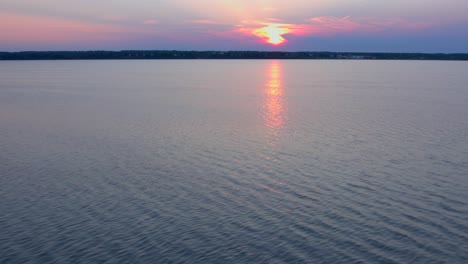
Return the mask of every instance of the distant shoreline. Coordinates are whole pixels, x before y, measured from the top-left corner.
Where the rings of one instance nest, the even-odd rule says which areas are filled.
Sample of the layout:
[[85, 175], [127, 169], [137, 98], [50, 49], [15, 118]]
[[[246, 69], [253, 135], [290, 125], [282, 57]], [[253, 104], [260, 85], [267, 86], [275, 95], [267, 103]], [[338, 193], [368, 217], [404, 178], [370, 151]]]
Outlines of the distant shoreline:
[[123, 50], [121, 51], [32, 51], [10, 52], [0, 52], [0, 60], [131, 60], [154, 59], [314, 59], [337, 60], [345, 59], [348, 60], [437, 60], [468, 61], [468, 53], [394, 53], [372, 52], [291, 52], [247, 51], [188, 51], [166, 50]]

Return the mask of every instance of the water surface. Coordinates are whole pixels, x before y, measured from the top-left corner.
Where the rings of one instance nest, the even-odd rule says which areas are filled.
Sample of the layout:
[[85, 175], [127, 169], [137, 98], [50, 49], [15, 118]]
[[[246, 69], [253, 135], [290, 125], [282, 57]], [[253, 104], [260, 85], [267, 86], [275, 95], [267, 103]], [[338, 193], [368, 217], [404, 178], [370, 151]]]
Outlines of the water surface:
[[42, 262], [79, 263], [99, 262], [244, 263], [468, 263], [468, 62], [390, 61], [339, 61], [199, 60], [163, 61], [48, 61], [0, 62], [0, 263]]

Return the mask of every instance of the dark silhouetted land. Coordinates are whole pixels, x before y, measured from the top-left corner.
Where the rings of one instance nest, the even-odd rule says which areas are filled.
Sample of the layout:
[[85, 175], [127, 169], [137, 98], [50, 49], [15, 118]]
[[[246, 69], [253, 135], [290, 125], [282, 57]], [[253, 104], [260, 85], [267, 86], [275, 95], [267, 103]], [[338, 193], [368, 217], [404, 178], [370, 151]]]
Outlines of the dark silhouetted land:
[[277, 52], [255, 51], [198, 51], [142, 50], [124, 50], [120, 51], [33, 51], [11, 52], [0, 52], [0, 60], [81, 60], [134, 59], [364, 59], [387, 60], [468, 60], [468, 54], [464, 53], [453, 54], [437, 53], [385, 53], [343, 52]]

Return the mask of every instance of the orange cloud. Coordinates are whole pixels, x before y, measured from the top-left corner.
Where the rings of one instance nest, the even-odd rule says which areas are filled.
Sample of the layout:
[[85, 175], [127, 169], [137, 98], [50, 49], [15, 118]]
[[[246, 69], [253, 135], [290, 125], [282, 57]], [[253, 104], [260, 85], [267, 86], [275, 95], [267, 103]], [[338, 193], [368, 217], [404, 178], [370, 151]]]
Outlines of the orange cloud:
[[281, 24], [270, 24], [265, 27], [251, 31], [253, 32], [251, 33], [258, 37], [265, 38], [267, 43], [275, 45], [279, 45], [287, 41], [283, 37], [283, 35], [291, 32], [291, 30], [285, 26]]
[[274, 45], [278, 45], [282, 44], [286, 42], [286, 39], [282, 36], [284, 35], [292, 32], [292, 31], [288, 26], [287, 24], [283, 24], [265, 23], [263, 27], [255, 29], [243, 29], [245, 30], [251, 34], [255, 36], [259, 37], [265, 40], [265, 42]]
[[[280, 45], [286, 43], [287, 41], [284, 37], [284, 35], [291, 34], [297, 34], [301, 31], [301, 27], [299, 25], [282, 23], [272, 22], [248, 21], [242, 21], [242, 23], [236, 27], [238, 27], [237, 32], [248, 35], [257, 37], [263, 40], [263, 42], [273, 45]], [[271, 19], [271, 21], [278, 21], [275, 19]]]

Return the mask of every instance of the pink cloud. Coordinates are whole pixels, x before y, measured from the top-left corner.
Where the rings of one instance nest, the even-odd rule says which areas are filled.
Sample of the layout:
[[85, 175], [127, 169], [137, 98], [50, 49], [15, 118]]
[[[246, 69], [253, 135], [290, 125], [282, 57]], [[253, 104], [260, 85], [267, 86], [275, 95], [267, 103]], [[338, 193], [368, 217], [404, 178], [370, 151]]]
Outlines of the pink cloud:
[[309, 19], [307, 24], [303, 25], [305, 32], [310, 34], [327, 35], [336, 35], [336, 34], [353, 32], [358, 33], [367, 33], [380, 32], [388, 30], [417, 30], [426, 28], [430, 26], [430, 24], [421, 22], [414, 22], [398, 18], [383, 19], [373, 18], [353, 18], [348, 16], [346, 17], [316, 17]]
[[414, 22], [406, 20], [399, 18], [395, 18], [393, 19], [384, 19], [380, 20], [372, 19], [367, 19], [367, 23], [371, 24], [375, 26], [383, 29], [388, 28], [396, 29], [409, 30], [418, 30], [427, 28], [433, 25], [431, 23], [421, 22]]
[[128, 17], [120, 16], [103, 16], [102, 19], [103, 21], [116, 22], [123, 22], [128, 21]]
[[305, 26], [311, 33], [326, 34], [331, 34], [343, 32], [360, 31], [373, 31], [374, 29], [372, 26], [366, 25], [350, 19], [350, 17], [337, 18], [335, 17], [314, 17], [309, 20], [309, 24]]
[[216, 25], [221, 24], [217, 22], [212, 20], [193, 20], [191, 21], [190, 22], [190, 23], [199, 24], [207, 24]]
[[391, 31], [411, 31], [424, 29], [432, 25], [431, 24], [422, 22], [414, 22], [398, 18], [388, 19], [368, 18], [334, 17], [324, 16], [322, 17], [314, 17], [309, 19], [303, 24], [294, 24], [282, 23], [278, 20], [274, 19], [269, 19], [266, 21], [254, 21], [244, 20], [239, 24], [234, 32], [252, 36], [256, 36], [260, 38], [265, 38], [260, 34], [256, 34], [259, 30], [272, 25], [277, 28], [281, 29], [281, 35], [314, 36], [330, 36], [342, 34], [376, 34], [380, 32]]
[[159, 23], [159, 21], [151, 19], [150, 20], [146, 20], [142, 23], [144, 24], [147, 25], [154, 25]]
[[[130, 22], [123, 17], [104, 17], [102, 22], [91, 22], [69, 19], [0, 12], [0, 43], [14, 44], [19, 43], [55, 43], [59, 44], [68, 43], [82, 43], [82, 44], [111, 42], [116, 43], [121, 40], [130, 40], [134, 38], [143, 38], [154, 39], [158, 37], [171, 40], [181, 40], [192, 43], [204, 41], [200, 34], [210, 40], [217, 39], [228, 39], [242, 43], [261, 43], [277, 41], [287, 41], [288, 37], [293, 35], [301, 37], [312, 36], [331, 36], [343, 34], [382, 34], [390, 31], [399, 32], [405, 31], [410, 32], [427, 28], [433, 25], [422, 22], [414, 22], [399, 18], [388, 19], [370, 18], [334, 17], [324, 16], [311, 18], [300, 24], [289, 23], [273, 18], [269, 18], [263, 21], [253, 20], [244, 20], [236, 25], [220, 23], [216, 21], [206, 19], [186, 21], [185, 23], [164, 27], [143, 26], [158, 24], [158, 20], [150, 19]], [[197, 29], [186, 30], [187, 25]]]
[[108, 24], [92, 23], [58, 18], [30, 16], [18, 14], [10, 14], [0, 13], [0, 19], [2, 22], [0, 25], [0, 41], [12, 43], [19, 42], [41, 42], [45, 43], [50, 42], [55, 42], [64, 43], [62, 42], [105, 40], [130, 31], [130, 29], [122, 26], [116, 26]]
[[269, 35], [272, 35], [272, 26], [275, 34], [284, 37], [287, 42], [287, 35], [306, 36], [331, 36], [343, 34], [379, 34], [380, 32], [397, 31], [412, 31], [424, 29], [431, 26], [431, 24], [422, 22], [414, 22], [399, 18], [388, 19], [368, 18], [336, 17], [325, 16], [323, 17], [314, 17], [306, 20], [306, 23], [301, 24], [281, 23], [281, 21], [276, 19], [269, 19], [265, 21], [253, 21], [245, 20], [238, 24], [231, 34], [242, 34], [250, 37], [254, 36], [259, 38], [259, 41], [265, 40], [265, 34], [257, 34], [260, 32], [267, 31]]

